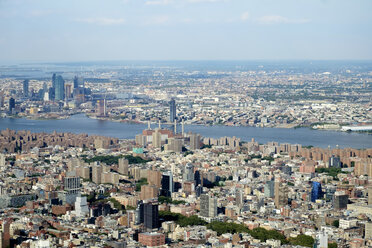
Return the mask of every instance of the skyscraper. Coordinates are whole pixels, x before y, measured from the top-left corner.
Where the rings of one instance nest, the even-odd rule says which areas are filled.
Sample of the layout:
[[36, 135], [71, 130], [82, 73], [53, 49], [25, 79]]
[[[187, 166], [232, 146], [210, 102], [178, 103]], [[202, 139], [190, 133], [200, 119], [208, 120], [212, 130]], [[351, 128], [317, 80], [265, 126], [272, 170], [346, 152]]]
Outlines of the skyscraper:
[[341, 164], [340, 157], [337, 157], [333, 155], [329, 158], [329, 167], [332, 167], [341, 168]]
[[169, 172], [164, 172], [162, 176], [162, 180], [161, 183], [162, 189], [161, 191], [163, 196], [165, 196], [170, 197], [172, 192], [174, 191], [173, 178], [172, 172], [168, 171]]
[[270, 198], [274, 197], [274, 181], [267, 181], [265, 185], [264, 186], [264, 196], [266, 197], [270, 197]]
[[84, 81], [82, 77], [75, 76], [73, 82], [73, 88], [75, 89], [80, 88], [84, 88]]
[[56, 89], [55, 88], [56, 80], [56, 75], [57, 74], [53, 73], [52, 78], [52, 88]]
[[160, 129], [155, 129], [155, 132], [153, 132], [152, 137], [152, 144], [154, 148], [161, 148], [161, 144], [162, 144], [161, 140], [161, 136]]
[[188, 165], [187, 163], [184, 169], [183, 178], [184, 181], [194, 181], [194, 168], [192, 164], [188, 163]]
[[276, 208], [280, 208], [286, 205], [287, 205], [288, 201], [287, 190], [286, 186], [281, 182], [279, 181], [275, 181], [274, 190], [274, 200], [275, 206]]
[[9, 100], [9, 112], [12, 113], [15, 108], [15, 100], [12, 96]]
[[28, 81], [27, 79], [23, 81], [23, 93], [24, 97], [28, 97], [29, 93], [29, 79]]
[[173, 123], [175, 121], [176, 117], [176, 104], [174, 99], [170, 99], [172, 100], [169, 103], [170, 111], [170, 115], [169, 119], [170, 123]]
[[242, 207], [244, 202], [244, 196], [242, 190], [238, 188], [238, 189], [235, 190], [235, 197], [236, 201], [235, 202], [238, 207]]
[[62, 77], [63, 76], [57, 75], [55, 81], [55, 100], [59, 101], [63, 101], [64, 100], [65, 92], [65, 82]]
[[312, 182], [311, 200], [313, 202], [317, 201], [316, 200], [321, 198], [322, 196], [322, 188], [320, 183], [318, 182]]
[[209, 217], [212, 218], [217, 216], [217, 199], [207, 194], [202, 194], [200, 197], [200, 212], [201, 216], [205, 217]]
[[144, 224], [145, 228], [152, 229], [158, 228], [159, 227], [158, 218], [159, 220], [158, 213], [158, 204], [156, 203], [145, 203], [144, 206]]
[[97, 100], [96, 106], [96, 110], [97, 116], [99, 116], [103, 117], [107, 115], [106, 106], [106, 100], [104, 99], [102, 100]]
[[190, 137], [190, 148], [191, 150], [195, 150], [200, 149], [201, 145], [201, 138], [199, 134], [191, 134]]

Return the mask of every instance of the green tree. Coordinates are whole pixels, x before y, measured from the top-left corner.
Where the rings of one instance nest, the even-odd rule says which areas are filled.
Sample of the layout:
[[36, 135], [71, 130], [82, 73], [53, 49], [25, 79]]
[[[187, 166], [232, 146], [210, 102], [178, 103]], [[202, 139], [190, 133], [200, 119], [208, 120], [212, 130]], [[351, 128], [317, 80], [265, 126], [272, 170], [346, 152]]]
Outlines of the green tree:
[[339, 220], [335, 220], [332, 222], [332, 226], [336, 227], [337, 229], [339, 226]]
[[305, 235], [299, 235], [295, 238], [290, 238], [289, 241], [292, 245], [298, 245], [308, 247], [313, 247], [315, 241], [311, 236]]
[[328, 246], [328, 248], [337, 248], [337, 246], [338, 248], [337, 243], [329, 243]]

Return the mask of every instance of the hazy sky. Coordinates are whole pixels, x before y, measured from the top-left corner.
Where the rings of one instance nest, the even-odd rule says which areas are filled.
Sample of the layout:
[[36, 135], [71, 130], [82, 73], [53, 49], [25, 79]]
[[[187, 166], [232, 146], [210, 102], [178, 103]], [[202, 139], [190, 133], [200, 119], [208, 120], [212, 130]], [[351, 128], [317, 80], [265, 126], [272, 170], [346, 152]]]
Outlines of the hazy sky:
[[372, 0], [0, 0], [0, 61], [79, 61], [102, 60], [211, 60], [218, 59], [241, 60], [268, 59], [372, 59]]

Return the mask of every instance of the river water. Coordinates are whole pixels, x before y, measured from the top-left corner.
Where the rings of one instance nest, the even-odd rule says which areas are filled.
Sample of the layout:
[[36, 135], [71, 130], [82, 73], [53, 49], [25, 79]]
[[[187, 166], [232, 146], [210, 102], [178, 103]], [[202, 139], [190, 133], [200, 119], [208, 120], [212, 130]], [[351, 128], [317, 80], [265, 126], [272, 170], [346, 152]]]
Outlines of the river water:
[[[334, 131], [328, 131], [312, 130], [308, 128], [287, 129], [279, 128], [240, 127], [218, 126], [185, 125], [185, 132], [190, 132], [198, 133], [205, 137], [211, 137], [216, 138], [226, 136], [235, 136], [244, 141], [249, 141], [253, 138], [260, 143], [265, 143], [271, 141], [282, 143], [309, 145], [325, 148], [329, 147], [334, 148], [338, 145], [341, 148], [349, 147], [356, 148], [372, 148], [372, 136], [365, 133], [349, 133]], [[2, 130], [7, 128], [15, 130], [29, 130], [32, 132], [46, 132], [50, 133], [54, 131], [60, 132], [83, 133], [115, 137], [123, 139], [134, 139], [136, 134], [140, 133], [148, 126], [144, 124], [132, 124], [92, 119], [80, 114], [64, 120], [33, 120], [22, 118], [0, 118], [0, 129]], [[152, 128], [156, 128], [155, 124]]]

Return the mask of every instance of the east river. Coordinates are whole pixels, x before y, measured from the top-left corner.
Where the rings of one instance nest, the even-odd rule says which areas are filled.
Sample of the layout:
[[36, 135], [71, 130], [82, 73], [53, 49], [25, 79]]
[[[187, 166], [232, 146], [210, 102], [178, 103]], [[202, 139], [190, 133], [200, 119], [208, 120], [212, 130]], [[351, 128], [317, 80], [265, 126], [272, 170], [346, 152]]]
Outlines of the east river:
[[[372, 135], [364, 133], [350, 133], [335, 131], [312, 130], [308, 128], [287, 129], [279, 128], [238, 127], [219, 126], [185, 125], [185, 132], [190, 132], [198, 133], [205, 137], [209, 137], [216, 138], [226, 136], [235, 136], [240, 138], [244, 141], [249, 141], [253, 138], [260, 143], [265, 143], [272, 141], [282, 143], [301, 144], [305, 146], [310, 145], [325, 148], [329, 147], [334, 148], [338, 145], [341, 148], [350, 147], [359, 149], [362, 148], [372, 148]], [[136, 134], [140, 133], [148, 126], [144, 124], [133, 124], [93, 119], [89, 118], [82, 114], [79, 114], [63, 120], [33, 120], [22, 118], [0, 118], [0, 129], [29, 130], [32, 132], [45, 132], [50, 133], [54, 131], [61, 132], [82, 133], [116, 137], [122, 139], [134, 139]], [[154, 124], [152, 128], [157, 127]], [[179, 132], [181, 127], [178, 127]]]

